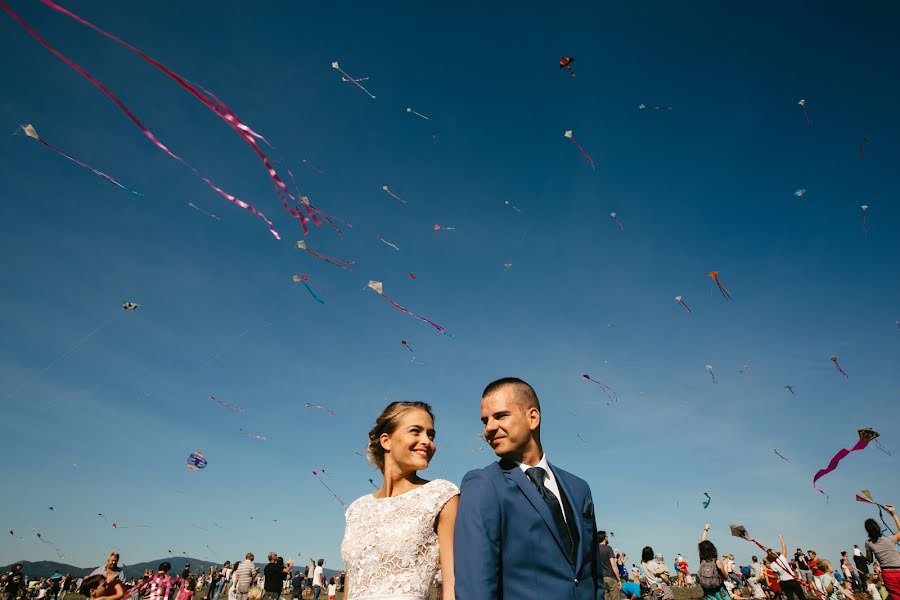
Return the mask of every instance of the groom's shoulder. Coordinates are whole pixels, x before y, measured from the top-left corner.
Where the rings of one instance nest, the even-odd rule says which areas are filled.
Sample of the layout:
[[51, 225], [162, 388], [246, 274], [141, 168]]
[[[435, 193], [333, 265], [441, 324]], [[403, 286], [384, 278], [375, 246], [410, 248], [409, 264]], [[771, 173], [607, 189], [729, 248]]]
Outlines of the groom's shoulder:
[[474, 485], [485, 484], [502, 475], [502, 470], [498, 462], [494, 462], [482, 468], [468, 471], [462, 481], [461, 486]]

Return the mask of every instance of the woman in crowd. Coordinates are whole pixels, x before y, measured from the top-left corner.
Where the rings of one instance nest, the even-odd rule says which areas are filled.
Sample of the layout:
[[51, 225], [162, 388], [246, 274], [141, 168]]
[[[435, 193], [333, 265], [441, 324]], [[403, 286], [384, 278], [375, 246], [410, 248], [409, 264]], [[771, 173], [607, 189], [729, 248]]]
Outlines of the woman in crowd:
[[888, 536], [883, 535], [878, 523], [873, 519], [867, 519], [864, 524], [869, 539], [865, 542], [866, 559], [869, 564], [877, 562], [881, 569], [881, 576], [891, 600], [900, 600], [900, 554], [897, 550], [896, 545], [900, 540], [900, 522], [895, 509], [892, 505], [886, 505], [886, 509], [893, 518], [899, 532]]
[[700, 585], [703, 590], [705, 600], [728, 600], [728, 594], [724, 588], [724, 583], [728, 578], [728, 572], [724, 563], [719, 558], [716, 546], [707, 539], [711, 524], [706, 524], [701, 535], [698, 551], [700, 563], [697, 573]]
[[648, 546], [642, 550], [642, 560], [641, 565], [643, 569], [644, 576], [650, 589], [651, 598], [655, 600], [670, 600], [675, 597], [665, 580], [668, 576], [668, 571], [663, 562], [657, 559], [652, 548]]
[[793, 596], [800, 600], [805, 600], [803, 589], [799, 581], [786, 556], [787, 552], [786, 545], [784, 541], [783, 535], [779, 534], [779, 540], [781, 543], [781, 553], [777, 555], [773, 549], [768, 549], [768, 556], [772, 570], [777, 574], [780, 588], [788, 600], [792, 600]]

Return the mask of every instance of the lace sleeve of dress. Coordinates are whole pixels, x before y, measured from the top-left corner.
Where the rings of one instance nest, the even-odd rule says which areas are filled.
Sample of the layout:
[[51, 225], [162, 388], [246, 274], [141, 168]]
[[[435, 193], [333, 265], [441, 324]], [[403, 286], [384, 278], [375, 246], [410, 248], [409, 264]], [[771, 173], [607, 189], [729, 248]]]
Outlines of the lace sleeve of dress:
[[449, 481], [440, 479], [434, 481], [433, 485], [434, 489], [434, 514], [436, 515], [440, 513], [440, 512], [450, 499], [460, 494], [460, 490], [456, 485]]

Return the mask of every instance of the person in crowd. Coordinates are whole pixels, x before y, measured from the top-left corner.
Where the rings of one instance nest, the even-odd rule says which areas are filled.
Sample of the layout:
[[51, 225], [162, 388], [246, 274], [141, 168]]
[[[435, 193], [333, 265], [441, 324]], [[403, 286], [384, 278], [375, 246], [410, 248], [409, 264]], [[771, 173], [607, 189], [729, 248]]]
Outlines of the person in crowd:
[[768, 556], [771, 568], [778, 576], [778, 582], [780, 589], [785, 595], [787, 600], [791, 600], [795, 597], [799, 600], [805, 600], [803, 589], [786, 556], [787, 550], [784, 540], [783, 535], [779, 534], [779, 540], [781, 543], [781, 553], [777, 554], [773, 549], [768, 549]]
[[700, 562], [697, 574], [699, 582], [704, 594], [704, 600], [725, 600], [728, 596], [724, 584], [728, 579], [728, 572], [724, 563], [718, 556], [718, 551], [716, 547], [708, 538], [711, 525], [707, 523], [704, 527], [698, 546], [698, 554]]
[[327, 596], [328, 600], [335, 600], [337, 587], [335, 577], [332, 576], [329, 581], [327, 591]]
[[278, 600], [283, 592], [285, 578], [290, 572], [294, 562], [289, 560], [287, 564], [280, 560], [276, 552], [269, 552], [268, 557], [268, 562], [264, 570], [264, 596], [265, 600]]
[[659, 560], [651, 547], [649, 546], [643, 548], [641, 558], [642, 558], [641, 565], [646, 582], [648, 586], [650, 598], [654, 600], [672, 600], [674, 595], [666, 581], [668, 578], [668, 571], [663, 562]]
[[893, 519], [898, 530], [896, 534], [883, 535], [878, 523], [873, 519], [867, 519], [864, 524], [868, 539], [865, 543], [866, 558], [867, 562], [880, 567], [882, 580], [891, 600], [900, 600], [900, 554], [897, 550], [896, 545], [900, 540], [900, 520], [893, 505], [886, 505], [886, 509]]
[[[349, 599], [390, 594], [407, 595], [412, 598], [425, 597], [440, 567], [442, 575], [442, 588], [445, 600], [454, 600], [453, 536], [459, 491], [456, 485], [444, 479], [424, 480], [418, 473], [428, 468], [436, 451], [434, 417], [430, 406], [422, 402], [392, 402], [380, 413], [368, 435], [367, 457], [382, 472], [383, 482], [379, 489], [354, 501], [347, 509], [345, 533], [341, 548], [346, 574], [344, 595]], [[313, 598], [318, 599], [324, 580], [322, 568], [323, 560], [319, 559], [313, 574]]]
[[248, 595], [253, 585], [254, 572], [257, 570], [253, 562], [254, 558], [253, 552], [248, 552], [245, 557], [245, 560], [241, 562], [235, 569], [233, 576], [233, 584], [235, 600], [248, 600]]
[[802, 583], [812, 586], [814, 584], [812, 571], [811, 570], [805, 553], [798, 547], [794, 556], [794, 560], [798, 574], [798, 576]]
[[231, 565], [231, 561], [226, 560], [221, 570], [216, 574], [214, 591], [211, 600], [219, 600], [220, 597], [224, 589], [230, 578], [232, 570]]
[[627, 600], [641, 599], [641, 586], [638, 582], [623, 580], [621, 587], [621, 595]]
[[621, 583], [615, 557], [613, 555], [613, 551], [609, 544], [609, 537], [606, 531], [600, 530], [597, 533], [600, 567], [602, 571], [603, 584], [605, 595], [605, 600], [619, 600]]
[[297, 570], [296, 572], [295, 570], [291, 579], [292, 600], [299, 600], [302, 596], [303, 587], [304, 579], [304, 574], [302, 570]]
[[323, 566], [324, 564], [324, 559], [320, 558], [317, 562], [313, 577], [313, 600], [319, 600], [322, 588], [325, 584], [325, 579]]
[[625, 553], [621, 552], [617, 552], [616, 555], [617, 569], [619, 576], [620, 581], [627, 581], [629, 578], [628, 574], [628, 570], [626, 566], [628, 557]]
[[121, 581], [125, 581], [123, 568], [118, 565], [120, 557], [118, 552], [112, 551], [108, 557], [105, 565], [97, 568], [88, 575], [90, 576], [99, 575], [101, 574], [106, 576], [107, 582], [111, 582], [112, 580], [117, 578]]

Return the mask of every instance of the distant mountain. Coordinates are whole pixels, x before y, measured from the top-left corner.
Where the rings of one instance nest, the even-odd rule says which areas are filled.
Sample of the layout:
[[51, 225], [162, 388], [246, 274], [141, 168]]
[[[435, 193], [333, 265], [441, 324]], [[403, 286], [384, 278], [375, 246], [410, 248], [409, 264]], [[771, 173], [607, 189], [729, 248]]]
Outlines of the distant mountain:
[[[160, 563], [167, 561], [172, 565], [171, 574], [181, 574], [186, 564], [190, 563], [192, 574], [207, 573], [211, 565], [221, 566], [221, 562], [217, 563], [186, 557], [170, 557], [129, 565], [123, 565], [126, 579], [141, 577], [146, 569], [156, 572]], [[41, 578], [50, 576], [57, 570], [64, 575], [68, 573], [76, 577], [82, 577], [93, 571], [97, 567], [78, 567], [68, 564], [50, 561], [19, 561], [23, 566], [23, 572], [31, 578]], [[331, 569], [324, 568], [326, 579], [340, 572]], [[12, 570], [12, 564], [0, 568], [0, 573], [6, 573]], [[295, 565], [295, 571], [306, 565]], [[257, 564], [261, 571], [265, 564]]]

